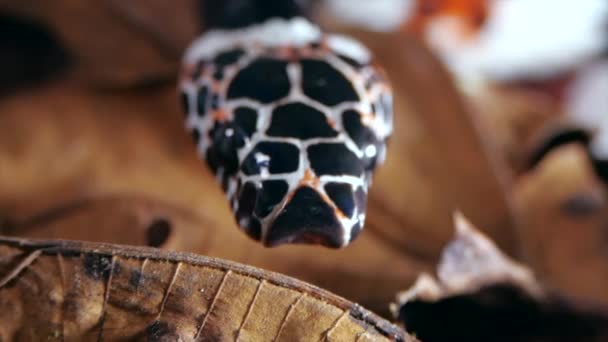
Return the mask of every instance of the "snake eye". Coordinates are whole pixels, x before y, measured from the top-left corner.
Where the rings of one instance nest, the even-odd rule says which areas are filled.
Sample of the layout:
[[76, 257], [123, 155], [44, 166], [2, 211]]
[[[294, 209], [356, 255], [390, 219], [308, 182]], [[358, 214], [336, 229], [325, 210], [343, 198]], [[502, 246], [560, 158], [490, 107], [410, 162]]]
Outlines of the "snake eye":
[[224, 174], [234, 174], [238, 169], [239, 164], [237, 152], [239, 148], [243, 147], [245, 144], [245, 135], [242, 129], [233, 123], [216, 123], [209, 133], [211, 142], [211, 146], [207, 152], [208, 159], [212, 159], [216, 169], [222, 168]]
[[270, 157], [262, 153], [258, 152], [257, 151], [254, 155], [258, 168], [265, 170], [267, 173], [270, 166]]

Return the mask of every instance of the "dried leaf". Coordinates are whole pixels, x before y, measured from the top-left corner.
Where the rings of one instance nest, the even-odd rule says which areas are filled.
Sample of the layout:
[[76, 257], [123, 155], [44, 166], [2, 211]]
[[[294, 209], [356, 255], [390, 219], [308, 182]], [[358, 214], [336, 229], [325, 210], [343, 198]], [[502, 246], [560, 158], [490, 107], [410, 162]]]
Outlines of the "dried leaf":
[[539, 163], [535, 168], [520, 178], [514, 189], [514, 198], [521, 224], [518, 230], [522, 244], [522, 251], [531, 268], [535, 270], [543, 281], [567, 294], [584, 300], [608, 304], [608, 265], [606, 261], [606, 225], [608, 221], [608, 205], [606, 188], [596, 174], [584, 146], [576, 143], [570, 143], [551, 150]]
[[530, 145], [536, 143], [537, 136], [541, 134], [548, 124], [559, 118], [562, 113], [555, 102], [550, 98], [541, 93], [514, 87], [488, 87], [469, 93], [467, 99], [471, 106], [471, 111], [485, 139], [487, 145], [496, 156], [505, 162], [503, 172], [513, 175], [525, 171], [529, 164]]
[[0, 2], [0, 10], [35, 19], [43, 24], [58, 37], [77, 61], [77, 70], [82, 81], [106, 87], [124, 87], [153, 81], [173, 79], [177, 73], [182, 52], [199, 31], [200, 21], [197, 17], [198, 11], [196, 0], [181, 1], [177, 3], [159, 0], [129, 1], [102, 0], [91, 3], [87, 2], [62, 0], [49, 2], [4, 0]]
[[[24, 236], [36, 238], [64, 238], [160, 247], [164, 249], [194, 251], [205, 254], [244, 262], [294, 276], [324, 287], [360, 302], [380, 313], [386, 313], [386, 304], [397, 289], [412, 282], [417, 272], [426, 269], [426, 265], [403, 257], [398, 253], [383, 248], [383, 244], [369, 238], [340, 253], [312, 248], [287, 248], [269, 249], [259, 246], [245, 237], [231, 225], [220, 226], [214, 218], [204, 216], [200, 213], [178, 208], [162, 202], [135, 196], [107, 196], [109, 197], [78, 201], [34, 216], [6, 223], [4, 232], [16, 236]], [[96, 228], [91, 227], [93, 221]]]
[[0, 11], [0, 56], [0, 96], [7, 96], [33, 84], [39, 84], [45, 81], [62, 75], [71, 65], [71, 59], [64, 47], [48, 31], [45, 27], [34, 21], [26, 18], [19, 18], [7, 15]]
[[[486, 156], [472, 121], [460, 96], [454, 88], [448, 75], [431, 53], [414, 41], [399, 35], [386, 36], [356, 33], [379, 54], [380, 63], [387, 66], [389, 75], [395, 85], [397, 106], [396, 132], [389, 149], [388, 163], [376, 179], [368, 225], [379, 237], [399, 250], [426, 256], [436, 256], [449, 237], [450, 211], [459, 208], [489, 229], [491, 235], [507, 250], [511, 250], [510, 213], [503, 192], [501, 181], [495, 174], [495, 164]], [[115, 84], [131, 84], [135, 81], [156, 76], [141, 77], [141, 73], [151, 72], [161, 75], [169, 69], [155, 62], [139, 44], [151, 41], [178, 41], [185, 44], [188, 30], [175, 23], [183, 21], [170, 16], [163, 20], [169, 21], [165, 39], [152, 29], [165, 23], [155, 19], [159, 14], [169, 12], [180, 18], [181, 5], [170, 11], [154, 1], [151, 5], [127, 4], [106, 0], [95, 6], [98, 11], [90, 11], [90, 7], [64, 2], [49, 4], [44, 8], [27, 2], [19, 3], [5, 0], [6, 6], [49, 22], [51, 27], [68, 37], [64, 39], [80, 53], [83, 67], [92, 66], [91, 71], [112, 78], [115, 74], [119, 77]], [[94, 26], [97, 33], [106, 23], [112, 30], [105, 30], [102, 42], [90, 40], [89, 28]], [[117, 59], [115, 51], [122, 51], [116, 62], [103, 55], [109, 53]], [[138, 28], [146, 39], [140, 39], [133, 28]], [[187, 27], [196, 20], [184, 19]], [[435, 101], [436, 94], [442, 94], [442, 101]], [[81, 15], [85, 9], [95, 15]], [[195, 11], [189, 9], [188, 14], [194, 15]], [[80, 31], [73, 27], [84, 27]]]
[[215, 179], [199, 159], [183, 128], [174, 86], [148, 89], [144, 91], [100, 94], [84, 91], [67, 82], [43, 89], [28, 92], [0, 102], [0, 176], [0, 221], [6, 221], [4, 234], [25, 237], [73, 239], [134, 244], [148, 244], [148, 231], [153, 224], [165, 221], [171, 225], [170, 234], [160, 247], [229, 259], [294, 276], [337, 293], [384, 315], [388, 315], [386, 304], [400, 288], [413, 282], [417, 273], [431, 266], [394, 248], [372, 234], [364, 234], [349, 248], [339, 252], [304, 246], [270, 249], [259, 246], [239, 231]]
[[381, 340], [413, 341], [405, 332], [356, 305], [320, 289], [284, 276], [221, 260], [174, 252], [162, 253], [157, 250], [113, 245], [59, 241], [34, 241], [0, 238], [0, 339], [5, 340], [103, 340], [142, 339], [158, 341], [193, 340], [207, 341], [240, 340], [314, 341], [322, 339], [340, 341], [357, 340]]
[[[455, 221], [456, 236], [446, 247], [437, 269], [437, 278], [423, 273], [412, 288], [399, 294], [393, 309], [396, 316], [403, 321], [408, 330], [425, 341], [442, 341], [449, 339], [465, 341], [604, 341], [608, 336], [608, 307], [584, 305], [573, 301], [543, 287], [528, 268], [511, 260], [498, 249], [494, 243], [478, 231], [458, 214]], [[441, 322], [441, 329], [437, 329], [437, 322]]]
[[384, 66], [394, 88], [395, 100], [395, 132], [389, 143], [386, 165], [379, 169], [372, 191], [368, 228], [403, 250], [429, 256], [436, 256], [451, 236], [450, 223], [453, 210], [460, 209], [477, 222], [481, 223], [487, 233], [509, 252], [513, 252], [514, 242], [511, 228], [513, 224], [510, 207], [505, 194], [505, 177], [499, 172], [503, 167], [502, 160], [491, 158], [463, 96], [456, 89], [448, 73], [434, 56], [416, 40], [397, 34], [383, 35], [356, 32], [356, 36], [360, 38], [374, 50], [380, 64]]

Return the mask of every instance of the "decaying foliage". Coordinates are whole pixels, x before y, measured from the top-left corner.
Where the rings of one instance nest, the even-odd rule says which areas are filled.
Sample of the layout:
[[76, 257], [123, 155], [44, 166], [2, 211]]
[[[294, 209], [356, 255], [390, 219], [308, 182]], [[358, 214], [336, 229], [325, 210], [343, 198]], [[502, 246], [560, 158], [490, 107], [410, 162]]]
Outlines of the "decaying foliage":
[[608, 304], [608, 266], [606, 262], [606, 224], [608, 220], [608, 207], [606, 185], [597, 175], [583, 145], [573, 142], [551, 150], [535, 168], [520, 179], [514, 190], [514, 198], [521, 223], [518, 229], [521, 239], [522, 254], [526, 256], [526, 261], [537, 273], [542, 280], [562, 292], [585, 302]]
[[[530, 270], [506, 256], [485, 236], [478, 231], [460, 215], [455, 215], [456, 236], [446, 247], [437, 269], [437, 278], [427, 274], [422, 274], [410, 289], [399, 294], [393, 309], [395, 316], [401, 320], [408, 330], [424, 341], [443, 341], [451, 339], [459, 341], [604, 341], [608, 336], [608, 309], [600, 307], [582, 306], [542, 286]], [[438, 321], [442, 328], [437, 329]]]
[[356, 305], [320, 289], [284, 276], [229, 262], [187, 254], [159, 252], [153, 249], [120, 247], [115, 245], [52, 241], [30, 241], [14, 239], [1, 239], [0, 247], [0, 339], [5, 340], [66, 340], [70, 341], [131, 339], [155, 341], [217, 341], [232, 340], [315, 341], [320, 340], [343, 341], [413, 341], [405, 332]]

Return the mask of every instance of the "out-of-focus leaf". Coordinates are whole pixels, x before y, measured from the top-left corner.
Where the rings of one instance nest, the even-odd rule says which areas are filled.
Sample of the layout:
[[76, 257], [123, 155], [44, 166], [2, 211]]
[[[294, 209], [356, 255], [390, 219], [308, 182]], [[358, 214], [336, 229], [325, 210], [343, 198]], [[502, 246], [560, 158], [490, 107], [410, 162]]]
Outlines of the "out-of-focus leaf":
[[466, 98], [470, 106], [472, 115], [477, 123], [481, 133], [484, 137], [484, 144], [494, 153], [495, 157], [504, 161], [502, 172], [514, 177], [528, 168], [529, 164], [530, 150], [536, 147], [536, 138], [541, 135], [550, 123], [556, 121], [562, 114], [557, 104], [549, 97], [541, 93], [514, 87], [496, 87], [487, 86], [467, 94]]
[[239, 340], [312, 341], [323, 340], [346, 341], [414, 341], [405, 332], [356, 305], [318, 288], [281, 275], [225, 261], [193, 255], [114, 245], [57, 241], [34, 241], [0, 238], [0, 338], [7, 341], [12, 340], [32, 341], [51, 340], [81, 341], [85, 340], [110, 341], [125, 339], [157, 341], [225, 341]]
[[[450, 339], [461, 341], [603, 341], [608, 337], [608, 307], [583, 305], [543, 287], [528, 268], [511, 260], [496, 247], [493, 242], [479, 232], [462, 217], [456, 216], [456, 236], [446, 247], [437, 269], [437, 278], [426, 274], [421, 275], [413, 287], [398, 295], [398, 303], [393, 306], [395, 315], [404, 323], [407, 329], [425, 341], [444, 341]], [[441, 329], [437, 328], [436, 322], [441, 322]]]
[[598, 178], [594, 171], [585, 147], [580, 144], [573, 143], [553, 149], [537, 164], [535, 168], [520, 178], [514, 188], [514, 198], [521, 223], [519, 231], [523, 254], [529, 264], [545, 282], [569, 295], [588, 301], [608, 303], [608, 276], [606, 227], [608, 222], [608, 205], [606, 187]]
[[451, 236], [450, 223], [452, 210], [459, 209], [484, 227], [487, 233], [509, 252], [513, 252], [512, 213], [506, 194], [506, 177], [502, 174], [503, 160], [489, 153], [476, 124], [474, 116], [453, 84], [447, 72], [437, 59], [417, 41], [399, 34], [387, 35], [354, 33], [373, 49], [379, 64], [385, 67], [394, 89], [395, 97], [395, 130], [388, 147], [387, 162], [379, 171], [372, 187], [368, 228], [405, 251], [436, 256]]
[[45, 81], [61, 76], [67, 71], [72, 64], [69, 54], [52, 33], [37, 22], [24, 18], [7, 15], [0, 10], [0, 60], [0, 96], [6, 96], [32, 85], [38, 86]]
[[[337, 251], [308, 246], [289, 246], [267, 249], [247, 238], [238, 228], [218, 186], [204, 163], [198, 157], [183, 128], [173, 86], [143, 91], [99, 94], [80, 90], [69, 83], [61, 83], [48, 88], [28, 92], [0, 102], [0, 195], [0, 221], [5, 221], [4, 234], [26, 237], [74, 239], [135, 244], [153, 244], [163, 248], [185, 251], [232, 260], [294, 276], [332, 291], [382, 314], [388, 314], [387, 304], [397, 290], [413, 282], [417, 274], [431, 265], [401, 252], [367, 231], [349, 248]], [[169, 230], [166, 241], [161, 238]]]
[[173, 79], [177, 72], [183, 51], [200, 30], [199, 12], [196, 0], [173, 2], [158, 0], [134, 0], [128, 1], [102, 0], [93, 2], [60, 0], [55, 1], [17, 0], [0, 0], [0, 11], [10, 14], [29, 17], [43, 24], [59, 38], [76, 60], [76, 65], [81, 81], [105, 87], [125, 87], [142, 83]]

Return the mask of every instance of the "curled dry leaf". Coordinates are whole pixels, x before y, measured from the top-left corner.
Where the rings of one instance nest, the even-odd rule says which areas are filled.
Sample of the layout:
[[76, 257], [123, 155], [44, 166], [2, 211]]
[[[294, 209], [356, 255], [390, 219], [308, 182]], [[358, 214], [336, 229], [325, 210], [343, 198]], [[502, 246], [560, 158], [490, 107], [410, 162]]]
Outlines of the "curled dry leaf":
[[[494, 243], [476, 229], [458, 213], [455, 218], [456, 236], [446, 247], [437, 270], [437, 278], [423, 273], [412, 288], [399, 294], [393, 310], [409, 331], [424, 341], [444, 341], [449, 339], [461, 341], [604, 341], [608, 336], [608, 307], [584, 307], [543, 288], [529, 269], [511, 260], [498, 249]], [[442, 328], [436, 328], [439, 321]]]
[[606, 262], [606, 228], [608, 221], [608, 206], [606, 186], [597, 176], [584, 146], [575, 142], [550, 150], [534, 169], [521, 177], [513, 189], [513, 194], [521, 224], [518, 230], [522, 244], [522, 252], [527, 262], [543, 281], [569, 295], [588, 301], [599, 301], [608, 305], [608, 266]]
[[524, 143], [526, 147], [523, 149], [525, 156], [525, 163], [522, 171], [526, 172], [535, 168], [538, 164], [542, 162], [547, 155], [564, 145], [578, 144], [587, 148], [592, 138], [592, 132], [582, 127], [575, 125], [562, 117], [548, 122], [544, 125]]
[[443, 250], [442, 256], [437, 268], [437, 281], [427, 274], [420, 276], [414, 286], [408, 291], [399, 294], [398, 302], [403, 304], [413, 299], [418, 298], [437, 300], [441, 298], [459, 294], [474, 293], [484, 287], [498, 283], [509, 283], [523, 289], [535, 298], [542, 298], [542, 292], [532, 274], [527, 268], [513, 261], [498, 249], [494, 243], [476, 229], [462, 214], [457, 212], [454, 216], [454, 223], [456, 234], [453, 239]]
[[121, 247], [116, 245], [55, 241], [34, 241], [0, 238], [0, 338], [5, 341], [16, 340], [38, 341], [51, 340], [81, 341], [86, 340], [109, 341], [129, 339], [156, 341], [233, 341], [315, 341], [322, 340], [345, 341], [414, 341], [404, 331], [358, 306], [318, 288], [284, 276], [221, 260], [186, 254], [161, 252], [155, 249]]
[[430, 265], [391, 247], [384, 240], [365, 232], [358, 241], [347, 249], [334, 251], [308, 246], [268, 249], [257, 245], [238, 230], [219, 186], [200, 160], [184, 132], [173, 86], [126, 92], [101, 94], [84, 91], [70, 82], [62, 82], [37, 90], [30, 90], [0, 102], [0, 184], [0, 221], [5, 221], [3, 233], [23, 237], [77, 239], [128, 244], [151, 244], [166, 249], [185, 251], [232, 260], [297, 277], [357, 302], [383, 315], [388, 315], [386, 304], [403, 285], [412, 283], [419, 271], [429, 269]]

